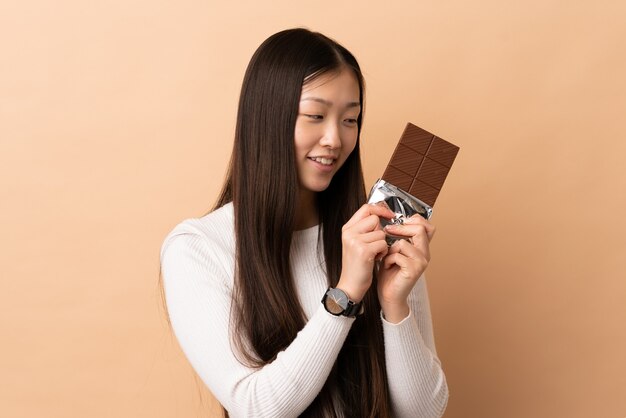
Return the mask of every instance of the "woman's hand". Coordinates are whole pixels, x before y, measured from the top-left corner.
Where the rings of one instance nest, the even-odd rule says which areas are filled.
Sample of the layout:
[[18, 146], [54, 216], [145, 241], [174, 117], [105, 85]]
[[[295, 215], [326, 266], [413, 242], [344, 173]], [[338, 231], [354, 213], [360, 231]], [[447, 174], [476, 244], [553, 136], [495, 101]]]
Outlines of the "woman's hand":
[[415, 284], [427, 267], [430, 260], [429, 244], [435, 232], [435, 227], [418, 214], [406, 219], [403, 225], [387, 225], [384, 230], [394, 235], [404, 236], [410, 238], [411, 242], [403, 239], [396, 241], [390, 248], [381, 262], [378, 272], [378, 296], [385, 319], [390, 322], [398, 323], [409, 315], [409, 308], [407, 300], [409, 294]]
[[380, 225], [380, 217], [391, 219], [395, 215], [391, 210], [380, 205], [364, 204], [342, 228], [342, 270], [340, 279], [337, 287], [345, 292], [352, 301], [360, 302], [371, 285], [372, 281], [372, 274], [375, 261], [379, 260], [387, 254], [388, 249], [385, 239], [385, 234]]

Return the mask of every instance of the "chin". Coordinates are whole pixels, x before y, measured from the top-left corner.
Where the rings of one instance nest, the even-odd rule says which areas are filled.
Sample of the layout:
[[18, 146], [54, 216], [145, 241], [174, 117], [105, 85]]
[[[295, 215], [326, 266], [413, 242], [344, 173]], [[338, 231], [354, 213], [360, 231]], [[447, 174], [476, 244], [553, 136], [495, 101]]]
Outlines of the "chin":
[[331, 182], [318, 183], [320, 182], [311, 184], [306, 184], [305, 183], [304, 188], [316, 193], [325, 191], [329, 186]]

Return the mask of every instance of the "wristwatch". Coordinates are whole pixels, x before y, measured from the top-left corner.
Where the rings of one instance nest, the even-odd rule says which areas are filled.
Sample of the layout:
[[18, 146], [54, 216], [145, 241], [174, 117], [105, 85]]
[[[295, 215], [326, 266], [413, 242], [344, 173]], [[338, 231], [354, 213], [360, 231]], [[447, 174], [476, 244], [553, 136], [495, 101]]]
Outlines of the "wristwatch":
[[358, 315], [363, 313], [363, 302], [356, 303], [350, 300], [345, 292], [337, 288], [329, 287], [323, 297], [322, 301], [321, 301], [327, 311], [333, 315], [338, 316], [355, 317]]

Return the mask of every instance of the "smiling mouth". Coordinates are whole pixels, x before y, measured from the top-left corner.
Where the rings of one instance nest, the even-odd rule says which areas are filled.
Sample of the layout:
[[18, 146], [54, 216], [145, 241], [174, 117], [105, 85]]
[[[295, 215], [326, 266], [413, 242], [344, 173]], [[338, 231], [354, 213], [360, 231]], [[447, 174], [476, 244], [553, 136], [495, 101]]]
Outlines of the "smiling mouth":
[[330, 166], [334, 164], [335, 160], [336, 159], [330, 159], [319, 157], [308, 157], [308, 159], [319, 163], [326, 166]]

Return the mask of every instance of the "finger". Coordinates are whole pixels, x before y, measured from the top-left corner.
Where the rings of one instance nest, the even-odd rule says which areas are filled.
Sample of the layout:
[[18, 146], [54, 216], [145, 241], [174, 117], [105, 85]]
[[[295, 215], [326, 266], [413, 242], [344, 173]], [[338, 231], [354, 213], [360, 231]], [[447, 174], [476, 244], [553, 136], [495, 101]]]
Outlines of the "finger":
[[423, 234], [420, 238], [412, 238], [416, 241], [412, 244], [405, 240], [398, 240], [390, 247], [388, 255], [398, 253], [412, 260], [423, 260], [430, 261], [429, 243]]
[[366, 205], [369, 209], [371, 214], [372, 214], [389, 219], [395, 217], [395, 213], [386, 205], [370, 204], [366, 204]]
[[408, 224], [401, 224], [397, 225], [389, 225], [385, 226], [384, 230], [389, 233], [396, 235], [412, 238], [419, 235], [427, 236], [427, 231], [424, 225], [418, 224], [406, 225]]
[[344, 226], [344, 228], [349, 228], [351, 227], [361, 220], [369, 216], [374, 215], [384, 217], [390, 219], [394, 217], [395, 215], [391, 210], [380, 205], [368, 204], [363, 204]]
[[391, 253], [399, 253], [407, 257], [414, 259], [420, 257], [420, 249], [416, 247], [410, 242], [406, 240], [402, 239], [395, 242], [392, 246], [390, 250]]
[[386, 244], [385, 238], [386, 234], [381, 230], [374, 230], [376, 231], [367, 232], [359, 235], [358, 237], [361, 241], [366, 243], [370, 243], [378, 241], [385, 241]]
[[431, 240], [435, 233], [436, 229], [434, 225], [417, 213], [409, 218], [405, 219], [404, 224], [407, 225], [422, 225], [425, 229], [427, 233], [429, 240]]
[[400, 244], [397, 242], [401, 240], [399, 240], [395, 242], [389, 247], [389, 254], [398, 253], [400, 252]]
[[[403, 252], [393, 253], [389, 252], [381, 264], [383, 268], [388, 269], [395, 265], [401, 268], [409, 276], [425, 269], [429, 262], [429, 259], [418, 253], [415, 258], [407, 256]], [[417, 277], [418, 277], [422, 274], [420, 273]], [[413, 249], [411, 250], [415, 251], [417, 250]]]
[[387, 209], [391, 210], [387, 203], [386, 204], [385, 200], [382, 200], [377, 202], [371, 203], [372, 205], [381, 206]]
[[382, 228], [380, 224], [380, 218], [375, 215], [371, 215], [367, 217], [362, 219], [351, 227], [350, 227], [353, 232], [359, 234], [367, 233], [371, 231], [380, 230], [382, 233]]
[[396, 265], [401, 268], [405, 268], [408, 266], [408, 262], [407, 257], [399, 253], [392, 254], [388, 254], [383, 260], [383, 268], [388, 269]]
[[372, 260], [376, 261], [380, 260], [387, 255], [388, 251], [388, 247], [385, 240], [379, 240], [368, 244], [368, 251], [373, 255]]
[[[422, 257], [428, 261], [430, 261], [430, 257], [429, 242], [426, 236], [422, 235], [414, 236], [412, 239], [414, 244], [410, 247], [414, 247], [413, 253], [411, 253], [411, 258], [415, 258]], [[407, 248], [407, 254], [409, 251]]]
[[358, 222], [364, 218], [370, 215], [369, 211], [368, 210], [367, 205], [363, 205], [356, 211], [344, 226], [344, 230], [351, 227]]

